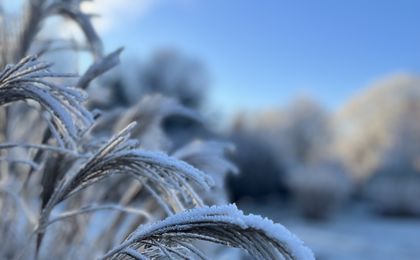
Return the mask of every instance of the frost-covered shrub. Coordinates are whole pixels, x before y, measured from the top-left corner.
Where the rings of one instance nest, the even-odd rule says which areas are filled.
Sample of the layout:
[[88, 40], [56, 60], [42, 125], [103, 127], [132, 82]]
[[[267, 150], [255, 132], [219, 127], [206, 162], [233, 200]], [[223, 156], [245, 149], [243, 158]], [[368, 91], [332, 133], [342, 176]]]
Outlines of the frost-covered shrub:
[[385, 214], [402, 215], [415, 215], [420, 216], [420, 204], [416, 198], [420, 195], [420, 165], [419, 161], [420, 155], [420, 125], [417, 120], [413, 120], [413, 115], [420, 112], [420, 101], [414, 95], [413, 99], [408, 99], [407, 102], [411, 100], [411, 105], [404, 104], [414, 110], [401, 116], [395, 120], [395, 126], [389, 130], [387, 134], [389, 138], [383, 152], [379, 156], [380, 160], [378, 165], [365, 185], [364, 189], [368, 197], [373, 204], [377, 211]]
[[385, 169], [379, 170], [369, 179], [365, 185], [365, 192], [368, 198], [373, 205], [376, 211], [382, 214], [398, 216], [399, 215], [407, 215], [420, 216], [420, 203], [418, 199], [420, 195], [420, 173], [411, 169], [398, 168], [394, 169]]
[[283, 156], [288, 168], [297, 165], [305, 165], [319, 162], [326, 159], [329, 155], [330, 146], [333, 139], [333, 132], [331, 127], [330, 116], [326, 110], [318, 103], [311, 99], [307, 98], [298, 98], [288, 106], [284, 114], [283, 119], [274, 130], [273, 135], [267, 138], [272, 138], [276, 143], [278, 152]]
[[232, 157], [234, 162], [238, 167], [239, 175], [229, 176], [228, 180], [230, 193], [233, 200], [237, 201], [244, 198], [261, 199], [271, 195], [277, 195], [284, 196], [286, 193], [283, 179], [284, 171], [278, 157], [276, 157], [270, 145], [262, 138], [256, 134], [235, 132], [231, 138], [232, 142], [235, 144], [236, 150]]
[[266, 139], [267, 135], [255, 127], [254, 121], [256, 117], [243, 114], [238, 114], [235, 119], [229, 134], [229, 138], [235, 146], [236, 150], [232, 155], [232, 160], [238, 167], [239, 174], [237, 175], [228, 177], [228, 185], [232, 200], [237, 202], [241, 199], [263, 199], [273, 195], [282, 196], [286, 195], [284, 183], [283, 179], [284, 175], [284, 170], [281, 158], [275, 154], [272, 144]]
[[420, 127], [418, 123], [405, 118], [400, 118], [399, 127], [392, 132], [393, 136], [392, 141], [382, 158], [380, 165], [373, 173], [372, 177], [369, 178], [364, 187], [365, 193], [368, 197], [377, 211], [384, 214], [399, 215], [415, 215], [420, 216], [420, 202], [416, 199], [420, 194], [420, 166], [419, 162], [420, 154]]
[[239, 167], [240, 173], [239, 177], [231, 177], [233, 193], [243, 196], [258, 197], [271, 194], [281, 195], [281, 197], [288, 197], [289, 189], [285, 183], [286, 174], [291, 175], [296, 167], [305, 167], [309, 165], [317, 164], [323, 160], [330, 159], [329, 152], [331, 142], [333, 138], [329, 114], [316, 102], [307, 98], [298, 98], [285, 109], [277, 109], [247, 116], [237, 116], [231, 135], [240, 153], [233, 158]]
[[[1, 64], [5, 65], [0, 72], [0, 102], [2, 126], [0, 130], [0, 238], [0, 259], [204, 259], [208, 257], [200, 250], [207, 249], [194, 241], [204, 241], [241, 249], [256, 259], [314, 259], [311, 251], [297, 238], [281, 225], [253, 215], [245, 215], [233, 205], [209, 207], [203, 194], [212, 192], [213, 187], [221, 182], [211, 176], [223, 178], [224, 174], [234, 168], [224, 156], [224, 145], [210, 143], [194, 144], [168, 152], [162, 151], [159, 141], [154, 132], [162, 133], [161, 124], [153, 124], [160, 121], [160, 111], [136, 118], [140, 111], [135, 111], [131, 114], [124, 110], [120, 115], [124, 125], [111, 115], [93, 112], [85, 107], [89, 97], [85, 91], [92, 80], [117, 64], [120, 49], [106, 56], [102, 52], [101, 42], [90, 23], [90, 17], [80, 10], [80, 1], [52, 0], [28, 0], [23, 16], [13, 32], [3, 13], [1, 19]], [[32, 45], [37, 39], [37, 34], [46, 18], [57, 14], [74, 20], [85, 33], [95, 62], [80, 77], [55, 72], [51, 63], [45, 62], [36, 55], [27, 55], [35, 52], [41, 54], [49, 51], [50, 45]], [[111, 120], [96, 126], [99, 117]], [[147, 141], [152, 148], [147, 149], [140, 144]], [[146, 128], [139, 127], [143, 120]], [[44, 48], [34, 51], [35, 46]], [[115, 125], [122, 127], [114, 129]]]
[[[415, 144], [419, 147], [420, 142], [416, 140], [415, 133], [419, 133], [418, 129], [405, 134], [401, 134], [403, 129], [410, 123], [419, 125], [420, 113], [420, 79], [417, 75], [404, 74], [400, 74], [380, 80], [346, 103], [341, 110], [336, 114], [334, 123], [337, 134], [334, 146], [335, 153], [345, 164], [351, 174], [362, 182], [376, 172], [378, 168], [382, 168], [384, 164], [384, 155], [394, 146], [396, 136], [407, 136], [407, 140], [404, 145], [400, 146], [402, 149], [405, 145]], [[399, 152], [387, 158], [393, 160], [394, 157], [398, 157]]]
[[336, 165], [326, 164], [321, 164], [317, 165], [311, 165], [301, 166], [291, 170], [288, 176], [288, 186], [294, 198], [295, 204], [304, 216], [313, 219], [323, 219], [329, 217], [337, 208], [341, 206], [348, 196], [351, 188], [351, 184], [349, 179], [344, 172], [342, 168]]
[[312, 100], [306, 98], [304, 99], [298, 99], [289, 106], [283, 121], [278, 127], [278, 133], [279, 137], [278, 148], [279, 153], [284, 155], [287, 175], [287, 185], [292, 195], [297, 206], [304, 215], [309, 218], [326, 218], [338, 208], [348, 195], [350, 187], [350, 181], [339, 161], [331, 152], [331, 145], [335, 138], [329, 113], [321, 106]]

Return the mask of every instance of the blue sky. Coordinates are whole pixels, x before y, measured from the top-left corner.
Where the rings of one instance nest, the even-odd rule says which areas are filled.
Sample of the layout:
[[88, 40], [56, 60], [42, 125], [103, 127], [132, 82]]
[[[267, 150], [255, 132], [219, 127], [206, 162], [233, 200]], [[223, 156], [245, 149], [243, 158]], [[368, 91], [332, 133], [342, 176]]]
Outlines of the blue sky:
[[212, 81], [210, 103], [222, 109], [230, 110], [264, 108], [286, 104], [298, 95], [312, 95], [331, 109], [335, 109], [366, 85], [381, 77], [403, 72], [420, 73], [420, 0], [401, 0], [397, 1], [379, 0], [323, 1], [305, 0], [156, 0], [95, 0], [108, 25], [101, 29], [108, 51], [122, 45], [127, 46], [123, 58], [137, 56], [143, 59], [157, 48], [164, 47], [173, 47], [186, 54], [200, 59], [208, 68]]

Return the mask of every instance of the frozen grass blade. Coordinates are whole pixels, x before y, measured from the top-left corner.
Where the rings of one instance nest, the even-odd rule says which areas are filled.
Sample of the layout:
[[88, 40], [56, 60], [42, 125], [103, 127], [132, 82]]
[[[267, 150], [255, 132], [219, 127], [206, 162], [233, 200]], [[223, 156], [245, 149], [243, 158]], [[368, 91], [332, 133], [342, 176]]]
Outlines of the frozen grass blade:
[[[202, 206], [203, 204], [200, 198], [195, 192], [189, 182], [193, 182], [200, 188], [209, 190], [212, 180], [202, 172], [186, 163], [170, 157], [162, 153], [146, 151], [136, 148], [137, 142], [129, 139], [131, 131], [136, 123], [132, 123], [112, 138], [89, 159], [82, 166], [76, 173], [67, 176], [59, 182], [43, 208], [39, 221], [38, 233], [39, 231], [38, 242], [39, 245], [49, 221], [50, 213], [56, 205], [91, 185], [115, 174], [125, 174], [133, 176], [142, 182], [148, 190], [152, 191], [158, 200], [164, 202], [167, 207], [182, 210], [186, 207], [198, 206]], [[180, 208], [176, 208], [174, 204]]]
[[162, 153], [147, 151], [136, 148], [137, 142], [129, 139], [130, 131], [136, 125], [132, 123], [112, 138], [89, 159], [80, 169], [77, 173], [65, 180], [60, 189], [57, 190], [53, 196], [56, 204], [89, 186], [101, 180], [114, 174], [128, 174], [145, 181], [145, 185], [149, 185], [153, 187], [158, 187], [165, 192], [180, 190], [184, 190], [198, 205], [201, 205], [199, 198], [196, 196], [192, 188], [188, 183], [189, 181], [193, 182], [201, 188], [208, 190], [212, 184], [212, 180], [204, 173], [186, 163], [170, 157]]
[[227, 246], [240, 248], [245, 250], [252, 256], [257, 259], [294, 259], [303, 260], [314, 259], [313, 253], [295, 236], [289, 232], [286, 228], [279, 224], [275, 224], [270, 220], [253, 215], [244, 215], [242, 211], [238, 210], [235, 205], [229, 205], [225, 206], [218, 206], [198, 208], [186, 211], [169, 217], [164, 220], [154, 223], [141, 226], [128, 237], [127, 240], [107, 253], [102, 259], [123, 259], [127, 251], [131, 252], [135, 247], [140, 255], [149, 259], [154, 259], [167, 256], [166, 257], [170, 259], [182, 259], [178, 256], [189, 253], [188, 259], [192, 258], [191, 254], [195, 255], [191, 248], [186, 247], [184, 243], [190, 243], [194, 240], [201, 240], [221, 244]]
[[120, 60], [119, 59], [119, 57], [124, 48], [120, 48], [115, 51], [111, 53], [92, 64], [84, 74], [79, 80], [77, 84], [76, 84], [78, 88], [82, 89], [86, 89], [91, 81], [109, 70], [119, 64]]
[[80, 104], [87, 98], [83, 91], [73, 88], [60, 86], [48, 81], [48, 78], [65, 77], [70, 75], [54, 73], [49, 71], [51, 64], [39, 61], [36, 56], [28, 56], [15, 65], [8, 65], [0, 74], [0, 106], [12, 102], [23, 100], [31, 99], [39, 103], [51, 115], [51, 124], [59, 134], [61, 139], [56, 141], [65, 143], [67, 147], [74, 148], [80, 132], [87, 127], [93, 122], [93, 116]]

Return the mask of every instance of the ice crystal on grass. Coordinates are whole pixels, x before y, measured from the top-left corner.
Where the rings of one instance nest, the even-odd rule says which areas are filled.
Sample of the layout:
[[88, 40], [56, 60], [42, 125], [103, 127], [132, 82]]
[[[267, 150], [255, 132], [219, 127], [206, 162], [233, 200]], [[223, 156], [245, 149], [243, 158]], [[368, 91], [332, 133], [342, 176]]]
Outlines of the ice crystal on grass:
[[197, 205], [202, 205], [201, 199], [196, 194], [188, 182], [191, 181], [198, 185], [203, 189], [208, 189], [212, 184], [212, 180], [206, 174], [186, 163], [170, 157], [160, 152], [145, 151], [136, 147], [136, 142], [129, 139], [130, 132], [136, 123], [132, 123], [112, 138], [89, 159], [75, 174], [65, 178], [53, 195], [52, 200], [58, 203], [89, 186], [113, 174], [127, 174], [134, 177], [149, 187], [149, 189], [157, 190], [157, 194], [162, 193], [168, 195], [167, 199], [176, 200], [177, 204], [183, 205], [176, 197], [169, 197], [179, 191], [183, 191], [185, 197], [187, 197]]
[[[103, 258], [122, 259], [126, 255], [139, 259], [157, 259], [163, 257], [171, 259], [188, 259], [194, 257], [203, 258], [203, 254], [199, 253], [198, 249], [193, 247], [191, 241], [196, 240], [201, 240], [243, 249], [257, 259], [314, 259], [312, 252], [296, 237], [280, 224], [275, 224], [270, 220], [253, 215], [245, 215], [233, 205], [225, 205], [192, 209], [169, 217], [159, 222], [141, 226], [135, 231], [120, 245], [107, 253]], [[133, 250], [138, 250], [137, 254], [133, 254]]]
[[58, 139], [58, 143], [66, 142], [66, 146], [74, 147], [75, 143], [80, 131], [81, 131], [93, 123], [93, 117], [81, 104], [87, 97], [84, 92], [76, 88], [61, 86], [52, 82], [51, 78], [67, 77], [72, 75], [54, 73], [50, 71], [51, 64], [39, 61], [36, 56], [28, 56], [15, 65], [8, 65], [0, 74], [0, 106], [12, 102], [30, 99], [39, 103], [50, 115], [52, 131]]

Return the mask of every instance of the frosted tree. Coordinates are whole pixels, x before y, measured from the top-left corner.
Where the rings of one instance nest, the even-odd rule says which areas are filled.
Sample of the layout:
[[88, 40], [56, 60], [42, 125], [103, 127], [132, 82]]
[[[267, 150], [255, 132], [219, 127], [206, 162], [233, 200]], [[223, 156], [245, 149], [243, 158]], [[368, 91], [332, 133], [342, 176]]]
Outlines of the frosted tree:
[[337, 138], [334, 146], [337, 153], [351, 170], [352, 174], [360, 179], [364, 179], [372, 174], [381, 163], [384, 152], [391, 146], [395, 145], [402, 147], [398, 144], [402, 136], [402, 127], [409, 122], [417, 122], [420, 115], [419, 103], [420, 99], [419, 84], [420, 80], [417, 77], [408, 75], [397, 75], [397, 76], [386, 78], [375, 83], [362, 94], [358, 95], [346, 104], [337, 115], [335, 120], [335, 124], [337, 131]]

